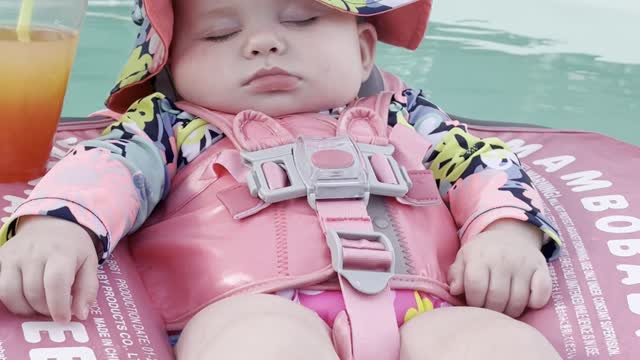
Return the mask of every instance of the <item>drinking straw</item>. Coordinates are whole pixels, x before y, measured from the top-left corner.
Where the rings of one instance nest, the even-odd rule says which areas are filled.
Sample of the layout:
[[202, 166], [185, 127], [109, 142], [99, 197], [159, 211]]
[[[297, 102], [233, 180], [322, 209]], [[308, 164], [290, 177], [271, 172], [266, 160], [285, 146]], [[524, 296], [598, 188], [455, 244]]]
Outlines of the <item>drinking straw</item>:
[[34, 0], [22, 0], [21, 5], [16, 31], [19, 41], [24, 42], [28, 42], [32, 39], [30, 37], [31, 23], [33, 12], [33, 4]]

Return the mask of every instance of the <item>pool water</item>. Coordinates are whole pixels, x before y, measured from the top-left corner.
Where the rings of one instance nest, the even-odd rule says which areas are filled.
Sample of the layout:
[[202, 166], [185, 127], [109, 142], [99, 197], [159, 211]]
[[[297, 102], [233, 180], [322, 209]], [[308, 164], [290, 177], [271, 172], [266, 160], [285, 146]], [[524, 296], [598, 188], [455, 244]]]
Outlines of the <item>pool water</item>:
[[[417, 51], [411, 52], [382, 45], [379, 50], [378, 65], [397, 74], [413, 87], [420, 87], [438, 104], [450, 113], [471, 118], [528, 123], [554, 127], [597, 131], [640, 146], [640, 20], [640, 2], [633, 0], [542, 0], [526, 3], [507, 0], [486, 0], [482, 2], [463, 0], [435, 0], [432, 18], [426, 40]], [[83, 116], [100, 108], [131, 49], [136, 31], [129, 18], [132, 1], [90, 1], [89, 14], [82, 31], [80, 45], [63, 112], [65, 116]]]

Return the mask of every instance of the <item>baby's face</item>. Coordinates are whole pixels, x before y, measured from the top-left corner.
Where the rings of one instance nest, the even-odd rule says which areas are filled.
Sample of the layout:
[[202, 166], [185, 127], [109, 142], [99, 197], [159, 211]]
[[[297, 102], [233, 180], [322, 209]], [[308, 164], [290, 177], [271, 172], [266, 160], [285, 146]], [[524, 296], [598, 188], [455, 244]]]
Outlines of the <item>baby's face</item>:
[[376, 38], [375, 28], [367, 23], [357, 24], [355, 16], [341, 13], [311, 0], [176, 0], [176, 19], [170, 61], [173, 79], [181, 99], [215, 110], [234, 113], [249, 109], [260, 111], [272, 116], [305, 112], [314, 112], [344, 105], [356, 97], [361, 84], [369, 75], [373, 62]]

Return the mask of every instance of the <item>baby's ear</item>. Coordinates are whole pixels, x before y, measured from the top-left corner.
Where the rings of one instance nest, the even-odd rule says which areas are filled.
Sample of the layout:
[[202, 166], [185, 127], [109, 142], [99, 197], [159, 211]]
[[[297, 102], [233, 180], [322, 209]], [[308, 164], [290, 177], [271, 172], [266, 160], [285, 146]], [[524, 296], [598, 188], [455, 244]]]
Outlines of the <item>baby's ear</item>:
[[362, 75], [362, 83], [368, 79], [375, 64], [375, 59], [376, 47], [378, 38], [376, 29], [370, 22], [362, 22], [357, 24], [361, 57]]

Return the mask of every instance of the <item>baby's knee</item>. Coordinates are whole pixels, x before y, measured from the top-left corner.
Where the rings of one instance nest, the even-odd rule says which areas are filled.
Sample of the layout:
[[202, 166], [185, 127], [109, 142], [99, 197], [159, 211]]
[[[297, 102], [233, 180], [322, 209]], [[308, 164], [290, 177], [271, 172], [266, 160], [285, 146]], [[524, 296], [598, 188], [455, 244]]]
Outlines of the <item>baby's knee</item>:
[[279, 314], [265, 314], [242, 320], [230, 326], [209, 344], [208, 354], [216, 356], [211, 358], [232, 359], [288, 359], [316, 359], [337, 360], [329, 335], [320, 328], [315, 327], [304, 321]]
[[532, 359], [559, 360], [560, 357], [552, 346], [539, 331], [529, 325], [496, 312], [484, 309], [468, 307], [454, 307], [441, 309], [426, 313], [406, 323], [401, 330], [402, 341], [401, 360], [458, 359], [516, 359], [527, 360]]
[[252, 359], [256, 358], [269, 359], [300, 358], [337, 359], [331, 341], [328, 328], [316, 314], [288, 300], [269, 295], [249, 295], [230, 298], [209, 306], [196, 315], [186, 326], [176, 347], [177, 356], [180, 360], [216, 358]]

